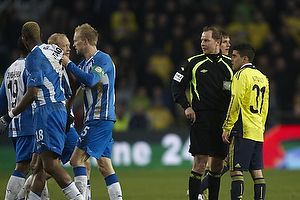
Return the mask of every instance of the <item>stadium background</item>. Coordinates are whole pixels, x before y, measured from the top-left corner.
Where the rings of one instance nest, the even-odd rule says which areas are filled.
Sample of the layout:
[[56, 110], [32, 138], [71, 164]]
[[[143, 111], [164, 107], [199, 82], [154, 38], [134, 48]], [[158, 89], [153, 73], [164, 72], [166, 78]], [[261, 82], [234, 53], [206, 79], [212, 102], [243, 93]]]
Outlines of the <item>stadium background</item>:
[[[270, 81], [270, 111], [266, 128], [269, 135], [266, 140], [268, 163], [267, 168], [283, 168], [300, 169], [300, 130], [299, 126], [300, 110], [300, 0], [294, 0], [226, 0], [168, 0], [164, 1], [156, 0], [139, 1], [133, 0], [122, 1], [82, 0], [47, 0], [43, 1], [33, 0], [2, 0], [0, 4], [0, 42], [1, 78], [6, 69], [18, 56], [16, 41], [20, 34], [22, 25], [25, 21], [34, 20], [40, 24], [44, 43], [53, 32], [61, 32], [66, 33], [72, 43], [73, 31], [77, 25], [88, 22], [99, 31], [99, 49], [110, 54], [115, 62], [117, 70], [116, 89], [116, 110], [118, 121], [115, 126], [114, 135], [116, 142], [113, 153], [113, 162], [116, 167], [127, 168], [159, 168], [178, 167], [189, 168], [191, 164], [191, 157], [187, 154], [188, 142], [188, 123], [181, 108], [172, 101], [170, 90], [170, 82], [175, 69], [181, 65], [187, 57], [201, 52], [199, 40], [203, 26], [215, 26], [224, 30], [230, 35], [232, 45], [238, 42], [249, 42], [255, 46], [257, 53], [254, 63], [263, 72], [267, 75]], [[14, 165], [14, 152], [10, 141], [5, 134], [0, 141], [0, 170], [12, 170]], [[79, 95], [74, 104], [77, 131], [80, 131], [82, 126], [82, 94]], [[71, 57], [76, 64], [81, 61], [82, 57], [76, 55], [72, 48]]]

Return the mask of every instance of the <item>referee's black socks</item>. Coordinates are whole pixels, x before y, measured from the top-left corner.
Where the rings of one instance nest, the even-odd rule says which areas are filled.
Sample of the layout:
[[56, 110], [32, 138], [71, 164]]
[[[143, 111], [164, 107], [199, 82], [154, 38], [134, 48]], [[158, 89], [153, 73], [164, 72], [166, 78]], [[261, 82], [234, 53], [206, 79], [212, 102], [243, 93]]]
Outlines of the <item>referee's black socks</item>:
[[198, 172], [191, 171], [190, 175], [189, 176], [189, 199], [192, 200], [198, 200], [199, 190], [199, 189], [201, 185], [201, 180], [202, 174], [196, 173]]

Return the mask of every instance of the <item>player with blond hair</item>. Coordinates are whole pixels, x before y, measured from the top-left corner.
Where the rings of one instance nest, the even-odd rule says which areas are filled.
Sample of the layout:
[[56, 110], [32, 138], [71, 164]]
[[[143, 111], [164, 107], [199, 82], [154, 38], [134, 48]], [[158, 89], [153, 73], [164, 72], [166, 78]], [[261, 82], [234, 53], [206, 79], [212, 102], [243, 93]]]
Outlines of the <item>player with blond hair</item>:
[[[23, 43], [30, 52], [26, 59], [25, 66], [28, 73], [27, 84], [27, 91], [17, 106], [11, 110], [5, 115], [1, 117], [0, 124], [0, 133], [5, 129], [13, 117], [23, 112], [34, 101], [36, 105], [34, 113], [34, 130], [36, 134], [36, 149], [41, 159], [36, 168], [36, 175], [40, 178], [33, 178], [33, 181], [40, 181], [39, 185], [45, 185], [45, 175], [44, 171], [51, 175], [62, 189], [63, 192], [68, 199], [79, 200], [83, 200], [83, 197], [75, 185], [67, 171], [61, 166], [59, 158], [62, 153], [66, 138], [65, 132], [67, 121], [67, 113], [66, 108], [63, 102], [70, 98], [71, 91], [67, 79], [65, 69], [60, 63], [61, 59], [63, 55], [63, 51], [56, 45], [43, 44], [41, 41], [40, 27], [36, 22], [30, 21], [24, 24], [22, 28], [22, 39]], [[28, 196], [28, 200], [40, 199], [42, 191], [38, 188], [31, 187]]]
[[[98, 33], [93, 27], [86, 23], [76, 27], [73, 39], [74, 39], [74, 46], [77, 54], [84, 55], [85, 59], [77, 66], [66, 56], [63, 57], [62, 64], [76, 77], [82, 88], [84, 93], [84, 101], [85, 113], [84, 126], [72, 156], [70, 162], [73, 167], [84, 167], [84, 161], [88, 159], [91, 155], [97, 159], [98, 168], [105, 180], [107, 187], [109, 196], [111, 200], [122, 200], [122, 194], [121, 187], [111, 162], [111, 154], [113, 143], [112, 132], [114, 124], [116, 120], [115, 113], [115, 92], [114, 88], [116, 71], [114, 63], [109, 55], [97, 49]], [[81, 175], [85, 172], [83, 169]], [[75, 178], [78, 174], [74, 174]]]

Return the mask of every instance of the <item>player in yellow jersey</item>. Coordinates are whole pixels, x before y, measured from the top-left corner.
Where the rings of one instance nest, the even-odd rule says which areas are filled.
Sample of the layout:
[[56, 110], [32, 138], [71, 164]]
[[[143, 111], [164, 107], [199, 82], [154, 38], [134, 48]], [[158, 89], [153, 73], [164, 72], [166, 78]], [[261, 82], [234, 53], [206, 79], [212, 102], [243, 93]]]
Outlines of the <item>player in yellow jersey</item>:
[[231, 58], [233, 70], [236, 71], [232, 83], [231, 90], [232, 96], [226, 119], [223, 126], [223, 133], [222, 138], [224, 142], [230, 144], [229, 151], [228, 161], [230, 173], [232, 179], [231, 186], [231, 200], [239, 200], [243, 198], [244, 184], [243, 175], [243, 171], [248, 171], [250, 172], [254, 182], [254, 200], [264, 200], [265, 196], [266, 186], [262, 171], [263, 167], [263, 136], [265, 129], [265, 124], [268, 112], [269, 100], [269, 85], [268, 80], [265, 75], [260, 72], [252, 63], [255, 55], [255, 49], [249, 44], [237, 44], [232, 49], [232, 56]]

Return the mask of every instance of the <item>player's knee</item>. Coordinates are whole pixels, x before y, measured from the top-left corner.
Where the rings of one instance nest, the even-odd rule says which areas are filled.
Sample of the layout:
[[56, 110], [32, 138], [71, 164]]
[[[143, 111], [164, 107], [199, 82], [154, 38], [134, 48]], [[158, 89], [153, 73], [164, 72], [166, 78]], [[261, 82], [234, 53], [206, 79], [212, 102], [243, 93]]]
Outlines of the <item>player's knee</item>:
[[38, 162], [36, 160], [32, 160], [30, 163], [30, 168], [31, 168], [33, 172], [37, 170], [39, 166]]
[[74, 167], [78, 167], [80, 165], [80, 161], [77, 157], [73, 157], [73, 155], [70, 159], [70, 164], [74, 169]]
[[204, 162], [197, 162], [199, 163], [194, 163], [193, 167], [193, 171], [194, 171], [201, 174], [203, 173], [206, 167], [206, 163]]

